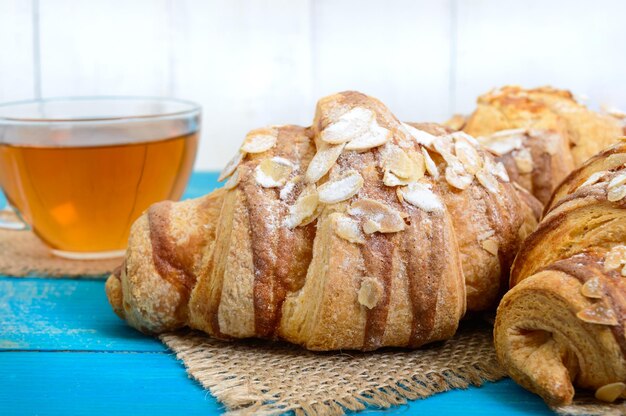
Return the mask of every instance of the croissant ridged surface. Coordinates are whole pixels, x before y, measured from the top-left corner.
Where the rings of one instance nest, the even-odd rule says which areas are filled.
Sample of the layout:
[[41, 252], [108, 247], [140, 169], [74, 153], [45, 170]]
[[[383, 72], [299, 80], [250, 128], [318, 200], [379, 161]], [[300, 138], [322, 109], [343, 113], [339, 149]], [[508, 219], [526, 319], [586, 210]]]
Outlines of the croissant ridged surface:
[[474, 136], [485, 146], [500, 156], [498, 159], [504, 163], [511, 178], [533, 194], [544, 204], [550, 199], [552, 192], [569, 173], [599, 151], [613, 144], [624, 133], [619, 120], [609, 115], [595, 112], [578, 102], [570, 92], [549, 87], [526, 89], [515, 86], [505, 86], [478, 97], [476, 110], [466, 119], [462, 127], [465, 132]]
[[469, 136], [432, 124], [403, 124], [380, 101], [356, 92], [345, 92], [319, 100], [313, 127], [277, 126], [252, 131], [222, 176], [229, 178], [224, 188], [192, 201], [155, 203], [133, 226], [125, 261], [119, 272], [109, 277], [105, 289], [115, 312], [141, 331], [159, 333], [187, 326], [221, 339], [256, 337], [285, 340], [315, 350], [357, 349], [371, 350], [384, 346], [414, 347], [453, 336], [467, 304], [476, 309], [488, 308], [497, 301], [505, 285], [510, 265], [522, 239], [534, 228], [541, 208], [532, 196], [510, 183], [503, 168]]
[[626, 393], [626, 255], [626, 143], [619, 143], [594, 157], [570, 175], [556, 191], [546, 215], [535, 232], [528, 237], [516, 258], [511, 273], [511, 289], [504, 297], [498, 308], [494, 334], [498, 358], [510, 374], [519, 384], [543, 397], [551, 405], [571, 404], [576, 387], [593, 390], [600, 399], [610, 401]]

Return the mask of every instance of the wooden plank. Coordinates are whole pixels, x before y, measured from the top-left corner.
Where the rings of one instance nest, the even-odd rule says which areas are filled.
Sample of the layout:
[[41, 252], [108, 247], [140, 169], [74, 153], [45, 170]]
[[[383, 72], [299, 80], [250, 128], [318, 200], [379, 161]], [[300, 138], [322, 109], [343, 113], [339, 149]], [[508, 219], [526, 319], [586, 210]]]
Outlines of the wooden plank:
[[[0, 352], [0, 407], [3, 415], [43, 414], [50, 415], [84, 414], [97, 415], [126, 414], [142, 414], [161, 415], [176, 414], [193, 415], [197, 414], [216, 415], [222, 412], [221, 406], [194, 381], [187, 378], [183, 366], [172, 356], [160, 354], [90, 353]], [[404, 415], [409, 414], [462, 414], [466, 416], [491, 415], [547, 415], [552, 414], [538, 397], [523, 390], [509, 379], [496, 383], [487, 383], [481, 388], [472, 387], [466, 390], [454, 390], [383, 411], [368, 409], [366, 414]]]
[[162, 415], [215, 415], [221, 413], [221, 408], [215, 399], [204, 391], [200, 385], [187, 377], [183, 365], [172, 356], [160, 354], [98, 353], [47, 353], [43, 352], [11, 353], [0, 353], [0, 411], [4, 416], [45, 414], [50, 415], [122, 415], [139, 414]]
[[171, 11], [173, 25], [172, 74], [174, 95], [199, 102], [203, 107], [202, 137], [196, 169], [221, 169], [234, 154], [248, 130], [270, 124], [310, 124], [313, 117], [313, 109], [310, 104], [310, 57], [309, 0], [270, 0], [250, 2], [221, 0], [206, 1], [198, 0], [175, 1]]
[[626, 13], [626, 2], [616, 0], [554, 1], [533, 0], [518, 2], [491, 0], [458, 0], [458, 46], [456, 86], [457, 90], [455, 112], [468, 112], [475, 108], [476, 97], [494, 87], [509, 84], [520, 84], [530, 87], [548, 84], [561, 88], [571, 89], [576, 93], [590, 96], [592, 106], [605, 103], [626, 109], [626, 84], [622, 81], [626, 58], [623, 45], [626, 34], [623, 17]]
[[31, 1], [15, 0], [2, 0], [0, 4], [0, 102], [30, 99], [35, 96], [34, 83], [34, 61], [35, 53], [33, 49], [33, 10]]
[[314, 97], [319, 97], [342, 90], [355, 89], [374, 96], [385, 102], [400, 119], [414, 121], [441, 121], [449, 116], [449, 80], [451, 43], [450, 2], [441, 2], [405, 0], [382, 3], [375, 0], [357, 0], [343, 1], [321, 0], [313, 3], [313, 55]]
[[103, 280], [58, 280], [0, 277], [0, 350], [87, 350], [110, 351], [142, 351], [163, 352], [167, 349], [156, 339], [146, 336], [129, 327], [112, 312], [105, 295]]
[[43, 96], [94, 95], [170, 95], [169, 51], [169, 26], [167, 0], [143, 0], [129, 1], [121, 0], [99, 1], [60, 0], [52, 2], [40, 1], [40, 23], [42, 90]]

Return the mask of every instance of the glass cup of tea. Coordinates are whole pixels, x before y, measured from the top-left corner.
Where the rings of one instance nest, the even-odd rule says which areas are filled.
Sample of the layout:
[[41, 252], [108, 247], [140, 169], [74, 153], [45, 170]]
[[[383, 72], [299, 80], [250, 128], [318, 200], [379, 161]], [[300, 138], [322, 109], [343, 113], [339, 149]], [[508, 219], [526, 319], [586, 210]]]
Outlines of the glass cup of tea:
[[0, 105], [0, 187], [16, 214], [14, 222], [0, 216], [0, 228], [20, 229], [23, 222], [60, 257], [86, 259], [115, 257], [123, 255], [131, 225], [150, 204], [162, 200], [178, 200], [182, 195], [192, 170], [197, 149], [201, 114], [200, 106], [192, 102], [172, 99], [129, 97], [39, 99]]

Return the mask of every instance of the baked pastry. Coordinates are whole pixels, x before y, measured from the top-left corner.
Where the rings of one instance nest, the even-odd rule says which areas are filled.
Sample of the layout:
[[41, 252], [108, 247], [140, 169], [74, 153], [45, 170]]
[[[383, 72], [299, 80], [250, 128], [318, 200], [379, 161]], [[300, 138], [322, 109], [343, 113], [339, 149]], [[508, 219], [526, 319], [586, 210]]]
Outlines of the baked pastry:
[[622, 128], [619, 121], [614, 117], [592, 111], [577, 101], [569, 91], [559, 90], [548, 87], [525, 89], [514, 86], [508, 86], [492, 91], [478, 98], [476, 109], [463, 126], [463, 131], [476, 137], [479, 142], [499, 156], [498, 160], [504, 163], [511, 179], [519, 183], [545, 204], [558, 184], [576, 167], [601, 150], [616, 142], [622, 134]]
[[626, 393], [626, 260], [626, 143], [619, 143], [597, 155], [571, 174], [556, 191], [547, 213], [536, 231], [528, 237], [516, 258], [511, 273], [511, 289], [504, 297], [498, 308], [494, 334], [497, 356], [512, 378], [524, 387], [542, 396], [551, 405], [570, 404], [575, 392], [574, 386], [594, 391], [599, 399], [611, 401]]
[[193, 201], [155, 203], [133, 226], [122, 270], [108, 278], [106, 286], [108, 297], [116, 313], [142, 332], [159, 333], [187, 326], [222, 339], [257, 337], [286, 340], [313, 350], [357, 349], [371, 350], [384, 346], [414, 347], [453, 336], [468, 304], [479, 310], [491, 306], [505, 288], [509, 267], [522, 239], [536, 225], [537, 203], [530, 195], [510, 184], [505, 170], [467, 134], [432, 124], [403, 124], [381, 102], [358, 92], [343, 92], [318, 101], [313, 127], [278, 126], [250, 131], [235, 158], [226, 166], [221, 178], [228, 178], [224, 188]]

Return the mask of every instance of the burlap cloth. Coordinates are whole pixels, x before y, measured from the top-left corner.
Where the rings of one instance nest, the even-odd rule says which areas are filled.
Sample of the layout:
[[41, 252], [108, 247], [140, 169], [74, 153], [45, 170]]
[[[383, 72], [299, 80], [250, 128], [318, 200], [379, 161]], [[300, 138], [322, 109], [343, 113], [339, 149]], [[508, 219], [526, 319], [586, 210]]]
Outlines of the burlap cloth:
[[6, 275], [20, 277], [106, 277], [112, 270], [120, 265], [122, 261], [120, 258], [100, 260], [70, 260], [54, 256], [46, 246], [30, 231], [13, 231], [0, 229], [0, 275]]
[[[492, 341], [492, 326], [479, 321], [466, 321], [453, 339], [417, 350], [387, 349], [371, 353], [348, 352], [338, 353], [314, 353], [287, 344], [256, 340], [229, 342], [218, 341], [196, 332], [161, 335], [161, 339], [184, 363], [189, 373], [221, 403], [229, 414], [276, 415], [291, 411], [298, 415], [338, 415], [367, 408], [386, 408], [447, 390], [481, 385], [485, 381], [496, 381], [506, 375], [497, 362]], [[602, 405], [593, 401], [591, 406], [584, 403], [553, 410], [561, 414], [626, 415], [626, 404]]]

